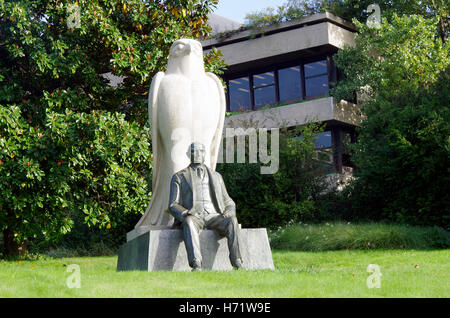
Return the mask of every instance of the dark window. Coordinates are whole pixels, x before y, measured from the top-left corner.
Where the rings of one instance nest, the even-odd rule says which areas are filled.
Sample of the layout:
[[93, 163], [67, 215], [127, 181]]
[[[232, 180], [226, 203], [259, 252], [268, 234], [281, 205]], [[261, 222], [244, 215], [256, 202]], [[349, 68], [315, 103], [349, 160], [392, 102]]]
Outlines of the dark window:
[[312, 97], [326, 94], [329, 90], [328, 76], [327, 67], [327, 63], [325, 59], [321, 61], [314, 62], [312, 63], [308, 63], [304, 65], [305, 78], [305, 88], [307, 97]]
[[[329, 74], [327, 59], [305, 63], [300, 61], [296, 64], [286, 64], [281, 68], [275, 68], [266, 70], [266, 72], [250, 72], [245, 76], [228, 80], [229, 111], [241, 111], [250, 109], [254, 109], [268, 105], [273, 105], [279, 103], [291, 103], [301, 99], [318, 97], [326, 95], [329, 91]], [[336, 66], [330, 65], [331, 69]]]
[[321, 76], [310, 78], [305, 78], [306, 96], [310, 97], [315, 96], [322, 95], [327, 93], [329, 89], [328, 84], [328, 77], [327, 75], [323, 75]]
[[326, 60], [322, 60], [316, 62], [308, 63], [304, 65], [305, 69], [305, 77], [309, 77], [319, 75], [326, 74], [327, 72], [327, 64]]
[[279, 87], [280, 102], [294, 101], [302, 98], [301, 75], [300, 66], [294, 66], [287, 68], [281, 69], [278, 71]]
[[244, 110], [251, 109], [250, 92], [249, 77], [243, 77], [235, 79], [229, 81], [229, 87], [230, 107], [230, 111], [240, 111]]
[[[315, 145], [315, 154], [314, 158], [319, 161], [324, 165], [323, 168], [328, 172], [333, 172], [333, 165], [332, 167], [333, 159], [332, 136], [331, 131], [326, 131], [321, 133], [316, 134]], [[304, 137], [298, 136], [294, 139], [300, 140]]]
[[253, 75], [254, 101], [255, 107], [259, 107], [267, 105], [275, 104], [276, 102], [275, 79], [275, 75], [273, 71], [269, 72]]
[[[315, 144], [315, 148], [318, 149], [332, 148], [332, 138], [331, 131], [327, 131], [320, 133], [316, 134]], [[295, 139], [300, 140], [304, 137], [300, 135], [300, 136], [295, 137]]]
[[317, 134], [317, 137], [315, 141], [315, 147], [316, 149], [331, 148], [332, 146], [332, 140], [331, 131], [327, 131]]

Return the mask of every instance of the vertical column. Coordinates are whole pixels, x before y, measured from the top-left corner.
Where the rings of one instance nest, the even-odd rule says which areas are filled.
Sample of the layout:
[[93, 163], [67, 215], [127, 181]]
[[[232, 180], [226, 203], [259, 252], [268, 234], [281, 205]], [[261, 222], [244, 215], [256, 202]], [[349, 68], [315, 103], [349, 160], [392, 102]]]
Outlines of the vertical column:
[[279, 104], [280, 102], [280, 97], [279, 82], [278, 69], [275, 69], [274, 72], [274, 82], [275, 86], [276, 100], [276, 104]]
[[254, 110], [255, 110], [254, 90], [253, 87], [254, 87], [253, 76], [252, 74], [249, 74], [249, 85], [250, 95], [251, 109]]
[[306, 99], [306, 93], [305, 76], [304, 68], [304, 64], [303, 62], [300, 66], [301, 85], [302, 89], [302, 98], [303, 100]]
[[225, 96], [226, 98], [226, 110], [227, 112], [231, 112], [230, 99], [230, 94], [229, 81], [228, 78], [225, 82], [226, 84], [226, 88], [227, 88]]
[[340, 127], [333, 127], [331, 130], [332, 134], [333, 152], [333, 159], [335, 171], [339, 173], [342, 173], [342, 150], [343, 152], [342, 145], [342, 132]]

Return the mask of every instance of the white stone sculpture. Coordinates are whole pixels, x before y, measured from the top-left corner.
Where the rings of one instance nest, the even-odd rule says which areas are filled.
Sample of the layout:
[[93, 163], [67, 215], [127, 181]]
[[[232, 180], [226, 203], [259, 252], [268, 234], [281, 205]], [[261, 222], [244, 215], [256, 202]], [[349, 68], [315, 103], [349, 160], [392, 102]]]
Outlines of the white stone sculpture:
[[221, 82], [215, 74], [205, 72], [204, 68], [202, 47], [200, 42], [190, 39], [181, 39], [174, 42], [171, 48], [166, 73], [162, 72], [157, 73], [152, 80], [149, 96], [149, 117], [151, 126], [153, 162], [152, 199], [144, 214], [137, 224], [136, 228], [141, 226], [160, 227], [170, 226], [174, 218], [166, 212], [168, 208], [171, 176], [175, 173], [189, 165], [190, 161], [186, 154], [189, 146], [193, 142], [199, 142], [205, 145], [206, 149], [205, 164], [215, 171], [221, 141], [226, 109], [224, 89]]

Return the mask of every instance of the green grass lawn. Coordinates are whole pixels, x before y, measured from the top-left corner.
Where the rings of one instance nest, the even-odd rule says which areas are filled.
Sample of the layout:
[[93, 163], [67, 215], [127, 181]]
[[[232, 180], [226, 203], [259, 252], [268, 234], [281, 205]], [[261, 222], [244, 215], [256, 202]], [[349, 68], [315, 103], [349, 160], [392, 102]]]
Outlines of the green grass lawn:
[[[116, 272], [117, 257], [54, 258], [32, 261], [0, 261], [0, 297], [195, 297], [276, 297], [450, 297], [450, 250], [345, 250], [341, 251], [309, 252], [274, 251], [273, 256], [276, 270], [216, 272], [212, 271], [196, 272]], [[71, 274], [65, 271], [70, 264], [79, 264], [81, 273], [81, 289], [71, 289], [66, 286], [66, 279]], [[371, 274], [366, 271], [369, 264], [378, 264], [382, 270], [381, 287], [369, 289], [366, 283], [367, 277]]]

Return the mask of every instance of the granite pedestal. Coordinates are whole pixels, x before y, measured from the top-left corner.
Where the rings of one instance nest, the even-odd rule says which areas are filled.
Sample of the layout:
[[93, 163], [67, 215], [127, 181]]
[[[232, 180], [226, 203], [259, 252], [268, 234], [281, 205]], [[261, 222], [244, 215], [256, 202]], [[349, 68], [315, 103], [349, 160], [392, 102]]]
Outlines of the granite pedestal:
[[[184, 244], [182, 231], [178, 229], [160, 229], [138, 228], [127, 235], [127, 243], [120, 247], [117, 268], [118, 271], [129, 271], [133, 270], [152, 271], [190, 271], [191, 269], [188, 264], [186, 249]], [[240, 229], [240, 235], [239, 242], [244, 269], [274, 269], [274, 266], [266, 229], [264, 228], [257, 228], [255, 229]], [[232, 266], [229, 259], [229, 252], [226, 237], [219, 237], [213, 230], [203, 230], [200, 234], [200, 243], [203, 262], [202, 266], [204, 270], [231, 270]]]

